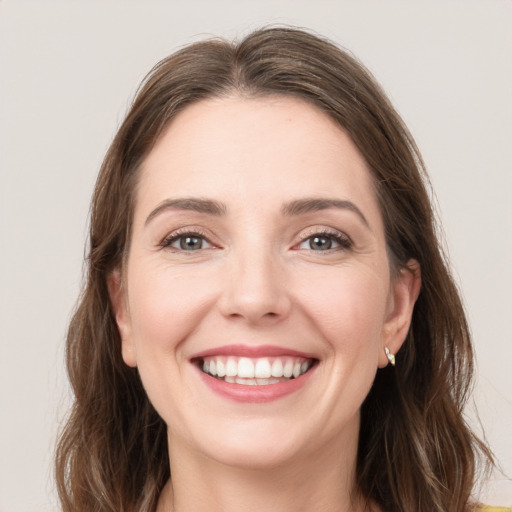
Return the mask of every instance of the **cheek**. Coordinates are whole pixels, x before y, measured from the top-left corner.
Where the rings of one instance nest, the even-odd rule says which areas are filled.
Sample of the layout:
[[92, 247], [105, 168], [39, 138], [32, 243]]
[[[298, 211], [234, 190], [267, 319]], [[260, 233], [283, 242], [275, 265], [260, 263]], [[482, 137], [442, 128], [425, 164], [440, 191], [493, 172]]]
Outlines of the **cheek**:
[[[182, 343], [194, 332], [211, 303], [210, 289], [200, 285], [205, 281], [188, 273], [181, 274], [155, 269], [154, 273], [142, 273], [134, 269], [131, 277], [129, 290], [131, 319], [137, 366], [143, 385], [152, 404], [167, 424], [183, 430], [186, 423], [183, 412], [187, 407], [197, 408], [198, 404], [193, 403], [193, 394], [182, 387], [187, 384], [182, 377], [184, 356], [181, 349]], [[183, 390], [179, 393], [172, 393], [177, 389]]]
[[189, 272], [180, 273], [161, 271], [156, 270], [152, 273], [146, 273], [142, 276], [134, 270], [129, 291], [130, 301], [130, 308], [135, 345], [138, 353], [151, 350], [166, 351], [172, 352], [180, 342], [196, 328], [199, 319], [208, 309], [212, 301], [213, 288], [204, 286], [204, 278]]
[[301, 295], [304, 299], [303, 303], [305, 308], [309, 313], [309, 317], [333, 349], [340, 350], [345, 354], [358, 353], [362, 350], [375, 347], [379, 343], [384, 321], [387, 305], [387, 288], [384, 284], [385, 278], [371, 271], [356, 272], [348, 268], [332, 272], [328, 279], [322, 279], [322, 286], [316, 285], [304, 287]]

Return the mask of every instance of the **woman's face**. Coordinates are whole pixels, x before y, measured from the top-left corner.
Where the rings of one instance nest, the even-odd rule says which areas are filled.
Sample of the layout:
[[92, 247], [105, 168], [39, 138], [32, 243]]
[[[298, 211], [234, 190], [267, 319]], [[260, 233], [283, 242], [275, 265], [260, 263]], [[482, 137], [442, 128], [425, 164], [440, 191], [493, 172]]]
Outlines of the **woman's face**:
[[143, 163], [137, 193], [130, 250], [122, 280], [116, 272], [108, 282], [122, 340], [123, 357], [127, 365], [137, 366], [150, 400], [168, 426], [171, 452], [198, 454], [227, 464], [252, 467], [273, 466], [339, 448], [356, 451], [360, 407], [371, 386], [378, 367], [386, 366], [385, 345], [396, 353], [407, 332], [418, 280], [408, 271], [391, 281], [383, 224], [367, 165], [348, 136], [322, 112], [301, 100], [279, 97], [247, 100], [236, 97], [201, 101], [179, 113]]

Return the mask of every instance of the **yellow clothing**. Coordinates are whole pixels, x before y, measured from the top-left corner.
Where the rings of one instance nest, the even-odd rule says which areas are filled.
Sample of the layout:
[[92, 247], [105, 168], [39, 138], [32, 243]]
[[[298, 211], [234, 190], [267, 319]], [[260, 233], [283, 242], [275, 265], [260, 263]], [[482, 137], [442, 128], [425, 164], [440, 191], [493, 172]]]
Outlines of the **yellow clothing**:
[[508, 507], [499, 507], [485, 506], [478, 509], [478, 512], [512, 512], [512, 508]]

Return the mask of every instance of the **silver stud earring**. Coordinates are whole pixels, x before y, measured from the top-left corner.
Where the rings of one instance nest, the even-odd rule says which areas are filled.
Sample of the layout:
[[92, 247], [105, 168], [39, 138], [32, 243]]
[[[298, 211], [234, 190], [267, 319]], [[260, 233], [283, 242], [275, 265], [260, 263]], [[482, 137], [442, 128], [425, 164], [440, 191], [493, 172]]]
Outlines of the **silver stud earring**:
[[395, 355], [390, 352], [388, 348], [389, 347], [385, 347], [385, 352], [388, 359], [392, 366], [395, 366]]

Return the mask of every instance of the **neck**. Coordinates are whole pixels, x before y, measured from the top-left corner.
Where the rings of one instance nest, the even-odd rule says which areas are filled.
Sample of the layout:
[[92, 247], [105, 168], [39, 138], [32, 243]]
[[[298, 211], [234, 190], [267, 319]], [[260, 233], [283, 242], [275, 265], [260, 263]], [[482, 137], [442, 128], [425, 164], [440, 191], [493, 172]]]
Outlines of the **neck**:
[[346, 443], [333, 441], [323, 452], [317, 450], [313, 457], [309, 456], [303, 460], [294, 460], [272, 468], [244, 468], [228, 466], [200, 455], [192, 456], [184, 447], [174, 442], [170, 454], [172, 481], [168, 482], [161, 496], [157, 512], [260, 512], [265, 509], [275, 512], [343, 512], [368, 510], [356, 489], [355, 482], [355, 469], [357, 450], [357, 442]]

